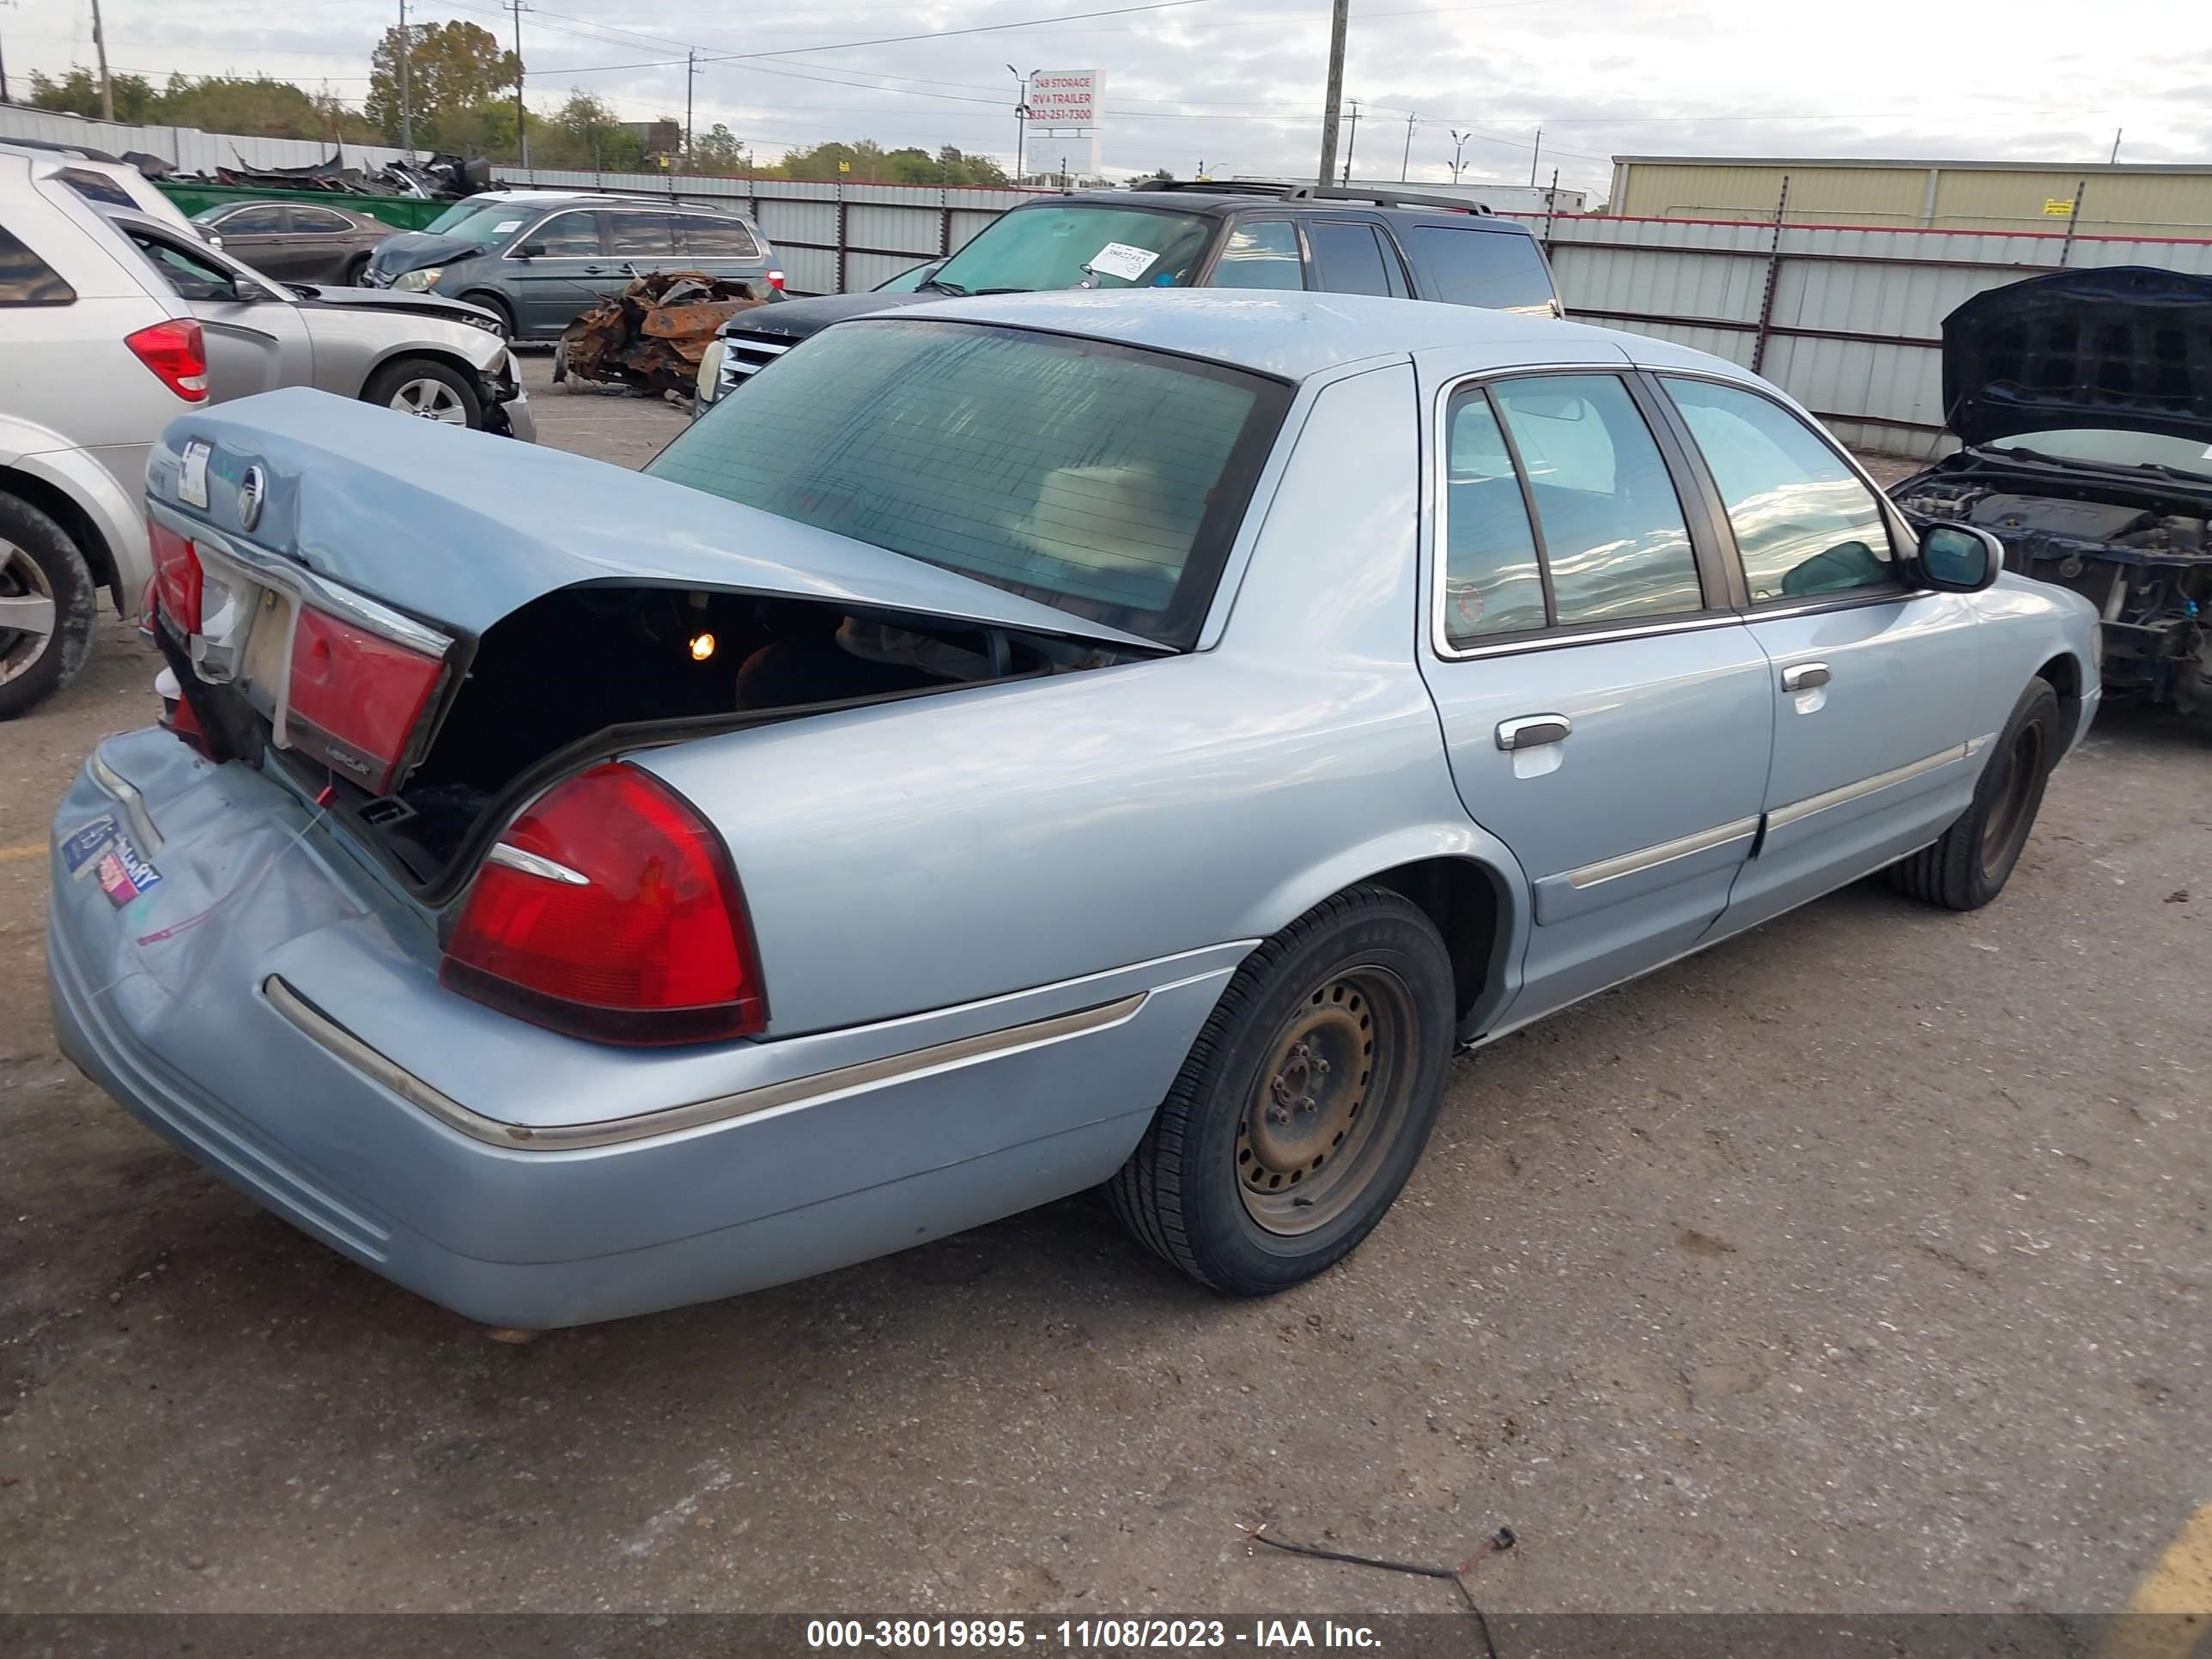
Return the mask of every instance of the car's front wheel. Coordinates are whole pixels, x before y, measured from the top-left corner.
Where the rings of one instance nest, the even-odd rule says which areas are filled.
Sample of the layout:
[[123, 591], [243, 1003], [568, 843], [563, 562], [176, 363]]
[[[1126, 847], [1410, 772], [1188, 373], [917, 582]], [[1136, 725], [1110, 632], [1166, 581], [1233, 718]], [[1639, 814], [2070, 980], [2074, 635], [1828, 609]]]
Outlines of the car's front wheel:
[[96, 607], [96, 585], [80, 549], [53, 517], [15, 495], [0, 492], [0, 720], [21, 715], [68, 684], [80, 670], [92, 645]]
[[477, 430], [483, 425], [481, 403], [475, 388], [459, 371], [446, 364], [418, 358], [387, 364], [371, 376], [362, 394], [364, 401], [385, 405], [404, 414]]
[[2063, 749], [2060, 703], [2051, 686], [2039, 677], [2029, 682], [1986, 763], [1970, 807], [1937, 842], [1889, 867], [1891, 884], [1910, 896], [1953, 910], [1972, 910], [1990, 903], [2002, 891], [2019, 860], [2041, 805], [2048, 776]]
[[1389, 889], [1362, 885], [1332, 898], [1256, 949], [1231, 979], [1139, 1146], [1107, 1188], [1114, 1209], [1142, 1243], [1198, 1281], [1224, 1293], [1256, 1295], [1282, 1291], [1321, 1272], [1351, 1251], [1382, 1218], [1410, 1176], [1436, 1118], [1451, 1047], [1454, 997], [1450, 957], [1432, 921], [1417, 905]]

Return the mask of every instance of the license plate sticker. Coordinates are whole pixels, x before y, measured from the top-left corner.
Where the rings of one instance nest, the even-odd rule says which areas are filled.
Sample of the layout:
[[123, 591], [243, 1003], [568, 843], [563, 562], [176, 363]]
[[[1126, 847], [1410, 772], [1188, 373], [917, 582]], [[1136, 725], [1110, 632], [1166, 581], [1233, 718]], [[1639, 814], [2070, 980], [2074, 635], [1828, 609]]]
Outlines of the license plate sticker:
[[94, 866], [96, 881], [112, 905], [122, 908], [160, 884], [161, 878], [155, 867], [137, 851], [127, 835], [118, 831]]
[[92, 862], [105, 851], [119, 833], [119, 826], [112, 817], [102, 816], [75, 831], [63, 842], [60, 851], [67, 872], [73, 877], [81, 875]]

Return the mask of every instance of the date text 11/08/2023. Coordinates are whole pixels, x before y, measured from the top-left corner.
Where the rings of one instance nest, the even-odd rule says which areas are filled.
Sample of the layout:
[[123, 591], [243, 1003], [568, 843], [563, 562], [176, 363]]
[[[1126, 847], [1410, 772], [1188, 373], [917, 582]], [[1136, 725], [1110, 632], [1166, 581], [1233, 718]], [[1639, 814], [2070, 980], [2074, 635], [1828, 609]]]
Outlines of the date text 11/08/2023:
[[990, 1654], [1153, 1650], [1241, 1650], [1261, 1654], [1325, 1649], [1375, 1650], [1382, 1640], [1370, 1626], [1327, 1619], [1248, 1617], [1233, 1620], [1214, 1618], [1151, 1619], [1134, 1617], [1073, 1620], [970, 1619], [817, 1620], [806, 1624], [806, 1645], [814, 1650], [939, 1650]]

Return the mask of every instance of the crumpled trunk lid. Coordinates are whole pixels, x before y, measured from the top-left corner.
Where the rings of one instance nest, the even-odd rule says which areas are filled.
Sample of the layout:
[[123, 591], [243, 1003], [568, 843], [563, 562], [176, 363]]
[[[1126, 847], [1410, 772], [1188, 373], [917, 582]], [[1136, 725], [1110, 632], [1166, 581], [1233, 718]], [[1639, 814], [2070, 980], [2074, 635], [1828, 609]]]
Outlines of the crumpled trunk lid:
[[2052, 272], [1977, 295], [1944, 319], [1942, 373], [1946, 424], [1967, 446], [2036, 432], [2097, 428], [2160, 434], [2212, 442], [2212, 277], [2145, 267], [2112, 267]]

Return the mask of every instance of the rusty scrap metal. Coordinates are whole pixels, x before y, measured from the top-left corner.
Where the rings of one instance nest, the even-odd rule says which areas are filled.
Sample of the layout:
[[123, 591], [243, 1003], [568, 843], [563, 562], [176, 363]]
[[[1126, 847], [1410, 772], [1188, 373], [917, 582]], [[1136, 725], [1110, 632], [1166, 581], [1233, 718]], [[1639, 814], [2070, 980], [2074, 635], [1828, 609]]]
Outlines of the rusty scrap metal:
[[736, 312], [768, 302], [770, 291], [764, 283], [713, 278], [696, 270], [650, 273], [634, 281], [618, 295], [578, 316], [562, 332], [560, 347], [566, 372], [587, 380], [624, 384], [645, 392], [690, 394], [702, 358], [722, 323]]

